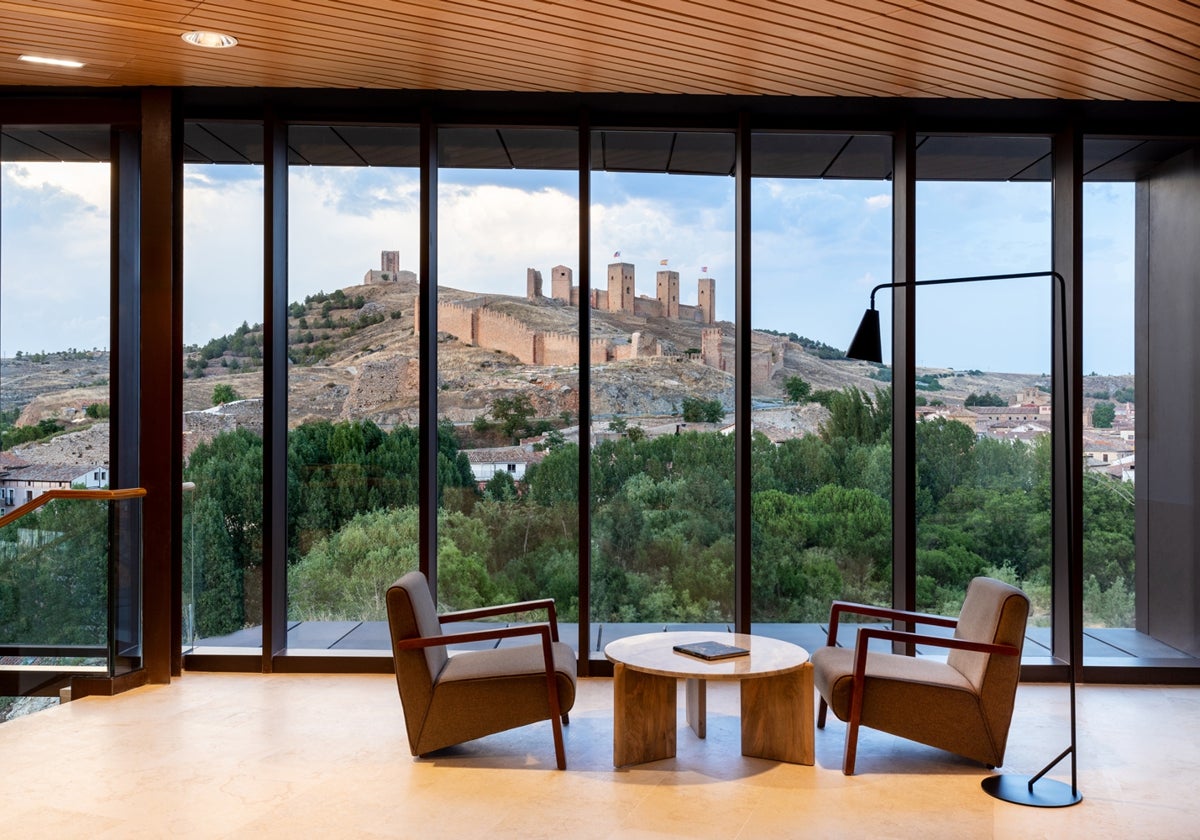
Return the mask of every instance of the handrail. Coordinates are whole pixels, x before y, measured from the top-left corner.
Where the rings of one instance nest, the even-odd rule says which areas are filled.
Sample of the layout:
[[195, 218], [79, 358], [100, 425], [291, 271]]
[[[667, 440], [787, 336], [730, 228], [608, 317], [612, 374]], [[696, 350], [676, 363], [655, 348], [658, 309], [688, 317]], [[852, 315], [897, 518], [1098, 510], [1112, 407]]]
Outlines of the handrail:
[[35, 498], [21, 505], [0, 518], [0, 528], [8, 525], [55, 499], [71, 499], [120, 500], [143, 497], [148, 493], [144, 488], [130, 488], [113, 490], [55, 489], [48, 490]]

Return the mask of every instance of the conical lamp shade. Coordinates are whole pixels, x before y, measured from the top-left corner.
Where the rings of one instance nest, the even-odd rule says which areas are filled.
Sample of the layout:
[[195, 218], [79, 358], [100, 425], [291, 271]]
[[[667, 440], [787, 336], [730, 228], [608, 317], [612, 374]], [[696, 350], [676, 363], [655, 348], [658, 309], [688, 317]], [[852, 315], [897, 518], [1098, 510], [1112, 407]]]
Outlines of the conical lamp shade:
[[882, 362], [880, 327], [878, 311], [872, 308], [865, 311], [862, 320], [846, 354], [848, 358], [878, 363]]

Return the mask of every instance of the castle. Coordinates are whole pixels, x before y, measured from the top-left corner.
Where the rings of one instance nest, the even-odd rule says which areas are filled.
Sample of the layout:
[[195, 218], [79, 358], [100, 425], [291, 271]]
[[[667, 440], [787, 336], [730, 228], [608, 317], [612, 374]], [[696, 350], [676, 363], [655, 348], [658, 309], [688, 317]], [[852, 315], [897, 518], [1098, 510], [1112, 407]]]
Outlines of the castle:
[[[627, 336], [589, 337], [589, 359], [592, 364], [651, 357], [686, 358], [725, 372], [732, 372], [733, 358], [732, 336], [726, 349], [724, 331], [715, 321], [715, 279], [706, 276], [697, 280], [698, 301], [696, 306], [679, 303], [679, 272], [668, 270], [657, 271], [655, 297], [634, 294], [634, 264], [616, 261], [608, 266], [607, 289], [593, 289], [589, 297], [592, 310], [626, 314], [641, 319], [668, 318], [701, 326], [699, 355], [683, 353], [638, 329]], [[486, 297], [461, 301], [437, 301], [438, 331], [452, 334], [463, 343], [509, 353], [523, 363], [533, 365], [574, 365], [579, 363], [579, 334], [533, 329], [518, 318], [488, 309]], [[752, 352], [752, 379], [757, 383], [767, 382], [783, 365], [783, 339], [764, 337], [769, 347]], [[551, 300], [578, 307], [580, 296], [579, 286], [574, 286], [571, 268], [560, 265], [551, 269]], [[368, 271], [363, 284], [408, 281], [417, 282], [413, 272], [399, 270], [398, 251], [383, 251], [380, 270]], [[539, 269], [527, 268], [526, 297], [531, 303], [547, 300], [543, 294], [543, 278]], [[414, 304], [413, 333], [419, 333], [419, 302]]]
[[[662, 317], [710, 325], [715, 324], [715, 279], [708, 277], [698, 279], [698, 306], [692, 306], [679, 303], [679, 272], [669, 270], [659, 270], [656, 277], [656, 297], [634, 294], [635, 267], [632, 263], [616, 262], [608, 266], [607, 289], [593, 288], [590, 295], [591, 308], [602, 311], [622, 312], [648, 318]], [[571, 305], [579, 305], [579, 287], [572, 285], [572, 273], [570, 268], [560, 265], [551, 270], [551, 299]], [[527, 300], [536, 301], [543, 297], [543, 280], [541, 272], [533, 268], [527, 268]]]

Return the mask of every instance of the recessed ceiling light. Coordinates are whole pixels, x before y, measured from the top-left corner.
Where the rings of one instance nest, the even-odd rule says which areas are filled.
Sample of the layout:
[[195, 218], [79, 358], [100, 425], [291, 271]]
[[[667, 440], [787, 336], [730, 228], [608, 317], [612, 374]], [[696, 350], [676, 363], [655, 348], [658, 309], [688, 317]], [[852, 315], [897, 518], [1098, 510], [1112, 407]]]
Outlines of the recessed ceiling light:
[[81, 68], [85, 66], [84, 63], [78, 61], [30, 55], [20, 55], [19, 60], [31, 63], [55, 66], [69, 68]]
[[238, 41], [235, 37], [222, 33], [210, 31], [197, 30], [182, 33], [181, 37], [186, 42], [193, 45], [209, 48], [228, 48], [237, 45]]

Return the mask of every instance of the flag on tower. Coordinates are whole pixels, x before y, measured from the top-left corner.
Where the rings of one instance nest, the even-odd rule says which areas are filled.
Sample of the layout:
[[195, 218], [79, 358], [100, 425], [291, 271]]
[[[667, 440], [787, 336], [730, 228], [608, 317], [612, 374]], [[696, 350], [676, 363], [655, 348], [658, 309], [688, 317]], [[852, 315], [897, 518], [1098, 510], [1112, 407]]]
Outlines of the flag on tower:
[[707, 274], [708, 270], [707, 266], [702, 266], [701, 269], [702, 274]]
[[660, 260], [660, 266], [667, 266], [668, 264], [668, 259], [664, 259]]
[[615, 251], [613, 255], [613, 258], [618, 258], [622, 255], [620, 251]]

